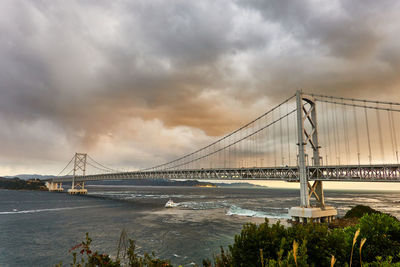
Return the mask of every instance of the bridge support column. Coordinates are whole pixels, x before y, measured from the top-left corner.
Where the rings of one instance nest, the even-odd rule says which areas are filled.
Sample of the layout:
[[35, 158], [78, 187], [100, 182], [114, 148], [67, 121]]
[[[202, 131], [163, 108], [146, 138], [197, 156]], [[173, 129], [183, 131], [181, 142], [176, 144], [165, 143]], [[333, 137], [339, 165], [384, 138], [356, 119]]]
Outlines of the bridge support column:
[[312, 186], [311, 185], [309, 182], [307, 182], [308, 186], [308, 191], [309, 191], [308, 195], [308, 199], [310, 199], [313, 194], [317, 202], [317, 206], [322, 207], [326, 206], [325, 205], [324, 196], [323, 190], [322, 181], [318, 180], [316, 182], [315, 180]]
[[60, 182], [46, 182], [45, 184], [49, 191], [52, 192], [63, 192], [64, 189], [62, 187], [62, 183]]
[[[316, 172], [311, 175], [306, 165], [306, 160], [305, 146], [310, 143], [313, 153], [313, 162], [314, 166], [319, 166], [320, 162], [317, 120], [316, 105], [315, 101], [312, 97], [305, 95], [299, 90], [296, 94], [297, 110], [298, 148], [298, 157], [300, 188], [300, 207], [292, 207], [289, 211], [289, 216], [291, 216], [293, 220], [300, 222], [330, 222], [337, 214], [337, 210], [332, 207], [325, 206], [322, 182], [318, 180], [319, 174], [321, 173]], [[311, 207], [310, 200], [313, 195], [316, 200], [316, 205], [312, 206]], [[309, 182], [310, 178], [314, 180], [313, 186]]]

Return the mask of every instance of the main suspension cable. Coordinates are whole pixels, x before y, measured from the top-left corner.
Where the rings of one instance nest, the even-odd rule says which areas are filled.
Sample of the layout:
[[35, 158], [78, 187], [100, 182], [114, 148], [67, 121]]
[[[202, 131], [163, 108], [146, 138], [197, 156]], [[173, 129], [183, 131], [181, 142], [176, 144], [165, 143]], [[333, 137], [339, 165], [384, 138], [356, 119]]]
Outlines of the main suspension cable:
[[[275, 120], [254, 132], [243, 137], [235, 142], [228, 145], [224, 147], [214, 151], [209, 154], [211, 155], [217, 153], [224, 149], [225, 149], [230, 146], [232, 146], [242, 141], [251, 137], [265, 129], [273, 125], [282, 120], [287, 116], [297, 111], [297, 109], [295, 109], [293, 110], [287, 114]], [[206, 155], [198, 158], [193, 159], [193, 161], [197, 161], [204, 158], [210, 155]], [[187, 162], [174, 166], [169, 168], [177, 168], [182, 166], [185, 164], [187, 164]]]
[[143, 169], [139, 171], [144, 171], [151, 170], [165, 166], [179, 161], [193, 155], [206, 149], [214, 145], [220, 141], [227, 138], [244, 129], [248, 126], [252, 124], [256, 121], [266, 116], [277, 109], [278, 108], [282, 105], [286, 103], [295, 97], [295, 95], [292, 95], [284, 101], [270, 110], [266, 112], [250, 122], [244, 125], [236, 130], [225, 136], [215, 141], [210, 144], [195, 151], [180, 157], [172, 161], [162, 164], [144, 169]]
[[89, 162], [86, 162], [86, 164], [94, 168], [102, 171], [107, 173], [114, 172], [115, 172], [115, 171], [102, 168], [99, 167], [94, 165]]
[[[331, 100], [320, 99], [316, 99], [317, 101], [330, 103], [331, 104], [336, 104], [349, 106], [353, 106], [363, 108], [375, 109], [387, 111], [400, 112], [400, 109], [388, 108], [373, 106], [368, 105], [366, 104], [362, 105], [356, 104], [352, 104], [340, 102], [335, 101]], [[373, 102], [376, 103], [378, 102]]]
[[75, 157], [74, 155], [69, 162], [67, 164], [58, 174], [58, 175], [55, 176], [60, 176], [61, 173], [71, 164]]
[[[400, 107], [400, 103], [384, 101], [379, 101], [363, 99], [347, 98], [331, 96], [316, 94], [310, 94], [311, 96], [316, 97], [320, 97], [324, 98], [331, 99], [345, 100], [355, 102], [372, 103], [376, 104], [376, 103], [380, 104], [389, 105], [399, 105]], [[321, 101], [324, 101], [320, 99], [318, 99]]]
[[100, 163], [95, 160], [88, 154], [87, 153], [87, 157], [91, 160], [96, 164], [100, 166], [105, 169], [106, 169], [110, 170], [108, 171], [119, 172], [119, 170], [113, 169], [106, 166]]

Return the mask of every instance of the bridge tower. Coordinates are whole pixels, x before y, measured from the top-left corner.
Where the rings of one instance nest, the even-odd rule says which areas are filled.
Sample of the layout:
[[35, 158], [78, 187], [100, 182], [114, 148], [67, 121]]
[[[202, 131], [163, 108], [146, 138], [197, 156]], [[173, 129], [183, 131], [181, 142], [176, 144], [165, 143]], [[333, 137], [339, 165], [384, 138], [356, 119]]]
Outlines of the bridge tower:
[[[296, 92], [297, 116], [298, 152], [298, 158], [300, 189], [300, 207], [293, 207], [289, 210], [289, 214], [294, 220], [306, 222], [309, 221], [329, 221], [337, 215], [337, 211], [332, 207], [325, 205], [322, 181], [318, 179], [318, 173], [313, 173], [311, 178], [306, 163], [306, 157], [307, 157], [305, 149], [308, 144], [311, 146], [313, 154], [312, 157], [312, 162], [314, 166], [320, 166], [320, 160], [318, 136], [318, 123], [317, 118], [316, 103], [315, 99], [311, 96], [303, 94], [300, 90]], [[316, 203], [313, 207], [311, 204], [310, 199], [313, 195], [315, 197]], [[309, 181], [311, 179], [315, 181], [312, 186]]]
[[77, 175], [85, 176], [86, 170], [87, 153], [75, 153], [74, 160], [73, 176], [71, 189], [67, 190], [69, 194], [87, 194], [87, 189], [84, 188], [84, 181], [79, 181], [79, 176]]

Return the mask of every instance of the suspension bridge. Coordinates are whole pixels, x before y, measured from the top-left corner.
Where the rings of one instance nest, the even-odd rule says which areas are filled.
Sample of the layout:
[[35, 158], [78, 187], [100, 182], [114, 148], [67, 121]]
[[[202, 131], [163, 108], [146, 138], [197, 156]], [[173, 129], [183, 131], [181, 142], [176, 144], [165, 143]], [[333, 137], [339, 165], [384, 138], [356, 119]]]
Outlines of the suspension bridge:
[[77, 152], [57, 177], [47, 182], [50, 191], [62, 191], [62, 182], [72, 182], [71, 194], [88, 192], [84, 185], [86, 181], [158, 178], [176, 179], [237, 180], [281, 180], [300, 183], [300, 206], [291, 208], [289, 213], [295, 220], [331, 220], [337, 213], [335, 209], [325, 205], [322, 181], [394, 182], [400, 182], [400, 171], [398, 146], [399, 142], [398, 127], [400, 111], [400, 103], [329, 96], [316, 94], [307, 94], [299, 91], [265, 113], [236, 130], [193, 152], [165, 163], [132, 171], [120, 171], [106, 166], [93, 159], [90, 155]]

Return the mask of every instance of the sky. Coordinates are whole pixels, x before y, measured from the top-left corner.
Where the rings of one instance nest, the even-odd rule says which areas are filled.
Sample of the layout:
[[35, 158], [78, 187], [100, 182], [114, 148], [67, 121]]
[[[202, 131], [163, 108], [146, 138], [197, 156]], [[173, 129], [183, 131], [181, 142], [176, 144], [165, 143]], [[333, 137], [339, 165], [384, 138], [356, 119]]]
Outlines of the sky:
[[131, 1], [87, 0], [76, 1], [2, 0], [0, 7], [0, 176], [24, 173], [57, 174], [77, 151], [88, 153], [97, 160], [113, 168], [130, 170], [147, 167], [167, 161], [207, 144], [219, 136], [229, 133], [293, 94], [297, 89], [329, 95], [400, 101], [400, 2], [395, 0], [372, 1], [270, 0], [222, 0], [218, 1], [156, 0]]

